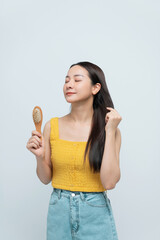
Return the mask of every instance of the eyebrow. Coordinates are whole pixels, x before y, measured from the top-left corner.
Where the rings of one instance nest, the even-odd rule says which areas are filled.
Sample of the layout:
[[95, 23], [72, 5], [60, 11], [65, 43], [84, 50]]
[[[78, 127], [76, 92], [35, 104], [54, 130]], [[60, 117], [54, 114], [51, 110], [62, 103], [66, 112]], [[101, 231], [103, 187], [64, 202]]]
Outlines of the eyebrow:
[[[76, 77], [76, 76], [80, 76], [84, 77], [84, 75], [78, 74], [73, 75]], [[67, 74], [66, 77], [66, 78], [70, 78]]]

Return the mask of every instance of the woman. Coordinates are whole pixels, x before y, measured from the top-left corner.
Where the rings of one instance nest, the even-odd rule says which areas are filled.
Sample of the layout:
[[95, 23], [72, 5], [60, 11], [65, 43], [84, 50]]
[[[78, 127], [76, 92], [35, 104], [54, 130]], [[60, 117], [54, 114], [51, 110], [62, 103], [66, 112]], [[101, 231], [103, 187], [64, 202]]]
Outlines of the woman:
[[32, 131], [32, 137], [29, 139], [26, 148], [36, 155], [37, 163], [37, 174], [42, 183], [47, 184], [51, 182], [53, 189], [50, 199], [47, 218], [47, 240], [55, 239], [56, 240], [68, 240], [72, 239], [83, 240], [118, 240], [117, 232], [110, 200], [107, 195], [107, 190], [113, 189], [120, 178], [119, 156], [121, 143], [121, 134], [118, 125], [122, 118], [115, 109], [107, 87], [104, 74], [100, 67], [90, 62], [81, 62], [71, 65], [65, 78], [63, 90], [66, 101], [71, 104], [71, 109], [70, 113], [60, 118], [56, 117], [52, 118], [45, 124], [41, 143], [40, 139], [41, 135], [36, 130]]

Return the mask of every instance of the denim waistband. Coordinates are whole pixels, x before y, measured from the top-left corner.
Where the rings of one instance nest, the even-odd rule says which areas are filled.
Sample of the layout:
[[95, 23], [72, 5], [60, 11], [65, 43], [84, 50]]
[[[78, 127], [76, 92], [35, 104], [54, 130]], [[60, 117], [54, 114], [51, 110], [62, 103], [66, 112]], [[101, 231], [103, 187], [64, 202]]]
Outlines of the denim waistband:
[[87, 197], [88, 195], [95, 194], [103, 194], [106, 199], [107, 197], [107, 193], [106, 191], [102, 192], [90, 192], [74, 191], [67, 190], [56, 188], [53, 187], [53, 192], [56, 192], [57, 193], [59, 198], [61, 197], [61, 193], [64, 197], [65, 196], [69, 198], [72, 196], [73, 197], [77, 196], [77, 195], [81, 197], [83, 199]]

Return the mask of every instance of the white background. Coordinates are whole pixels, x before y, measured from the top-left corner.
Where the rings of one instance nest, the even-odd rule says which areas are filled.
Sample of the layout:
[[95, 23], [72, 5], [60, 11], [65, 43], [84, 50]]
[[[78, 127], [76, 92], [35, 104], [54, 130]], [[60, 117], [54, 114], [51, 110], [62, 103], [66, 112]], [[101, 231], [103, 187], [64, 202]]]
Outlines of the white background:
[[121, 178], [114, 189], [108, 191], [108, 196], [111, 201], [117, 228], [119, 240], [160, 240], [159, 220], [160, 212], [160, 153], [159, 149], [160, 97], [160, 74], [159, 70], [160, 56], [160, 2], [155, 0], [114, 0], [110, 1], [104, 0], [85, 0], [80, 1], [70, 0], [57, 1], [15, 0], [0, 0], [0, 111], [1, 115], [0, 120], [1, 135], [0, 144], [0, 239], [7, 240], [44, 240], [46, 236], [46, 222], [49, 199], [52, 189], [51, 184], [45, 185], [41, 183], [36, 174], [36, 160], [34, 155], [26, 149], [26, 144], [34, 127], [32, 116], [32, 111], [35, 105], [41, 106], [43, 113], [43, 121], [42, 128], [49, 119], [56, 116], [60, 117], [66, 115], [69, 111], [70, 105], [66, 101], [63, 94], [63, 87], [65, 76], [71, 64], [80, 61], [90, 61], [101, 67], [105, 73], [107, 85], [116, 109], [123, 118], [119, 125], [122, 137], [122, 143], [120, 155]]

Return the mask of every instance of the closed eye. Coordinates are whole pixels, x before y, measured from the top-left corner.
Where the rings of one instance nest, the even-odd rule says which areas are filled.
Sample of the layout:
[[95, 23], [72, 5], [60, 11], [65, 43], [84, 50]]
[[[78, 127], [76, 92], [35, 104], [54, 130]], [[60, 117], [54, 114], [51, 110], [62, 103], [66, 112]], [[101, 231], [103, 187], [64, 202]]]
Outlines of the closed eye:
[[[77, 82], [81, 81], [83, 80], [74, 80]], [[68, 83], [68, 81], [65, 81], [65, 83]]]

